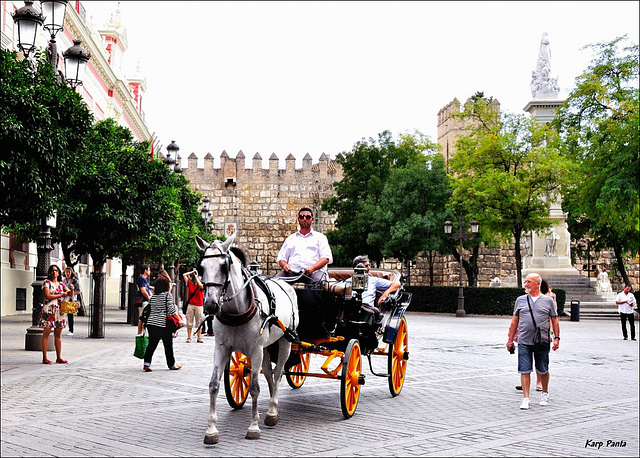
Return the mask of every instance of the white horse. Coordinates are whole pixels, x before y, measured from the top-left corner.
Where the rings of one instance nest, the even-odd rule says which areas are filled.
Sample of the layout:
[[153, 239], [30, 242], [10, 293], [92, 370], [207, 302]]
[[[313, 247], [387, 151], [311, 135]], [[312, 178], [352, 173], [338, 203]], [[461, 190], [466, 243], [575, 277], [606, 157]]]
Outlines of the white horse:
[[[240, 352], [251, 359], [251, 375], [249, 391], [252, 398], [252, 420], [245, 437], [249, 439], [258, 439], [260, 435], [258, 406], [259, 386], [259, 372], [261, 366], [268, 383], [270, 395], [269, 409], [265, 417], [265, 425], [276, 426], [278, 419], [278, 387], [283, 371], [284, 365], [289, 356], [291, 344], [284, 336], [284, 331], [277, 325], [265, 325], [262, 334], [261, 330], [269, 313], [269, 298], [262, 289], [256, 286], [255, 281], [229, 248], [235, 239], [235, 234], [223, 243], [216, 241], [210, 244], [197, 236], [197, 244], [205, 252], [200, 264], [203, 269], [203, 283], [205, 287], [205, 309], [216, 316], [214, 322], [215, 344], [213, 372], [209, 383], [210, 411], [204, 444], [215, 444], [219, 442], [219, 433], [217, 429], [216, 399], [220, 388], [220, 382], [225, 366], [230, 359], [232, 351]], [[293, 288], [283, 281], [275, 279], [264, 280], [275, 298], [275, 314], [287, 330], [295, 331], [298, 319], [297, 297]], [[267, 347], [275, 342], [278, 346], [278, 360], [273, 371]]]

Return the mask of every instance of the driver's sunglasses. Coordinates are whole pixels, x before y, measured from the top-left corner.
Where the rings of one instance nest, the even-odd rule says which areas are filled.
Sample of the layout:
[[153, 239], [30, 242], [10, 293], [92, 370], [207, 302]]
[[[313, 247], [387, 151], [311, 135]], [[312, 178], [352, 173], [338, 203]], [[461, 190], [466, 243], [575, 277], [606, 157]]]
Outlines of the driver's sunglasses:
[[312, 215], [298, 215], [298, 218], [301, 219], [311, 219], [313, 218]]

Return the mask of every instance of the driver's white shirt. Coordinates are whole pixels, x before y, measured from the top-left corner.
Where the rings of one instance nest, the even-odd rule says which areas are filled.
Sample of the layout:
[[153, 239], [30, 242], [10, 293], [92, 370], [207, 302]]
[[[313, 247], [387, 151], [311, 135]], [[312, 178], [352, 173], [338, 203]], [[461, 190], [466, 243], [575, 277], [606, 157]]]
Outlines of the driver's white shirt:
[[[331, 250], [329, 246], [327, 238], [324, 234], [312, 230], [305, 236], [298, 231], [287, 237], [278, 254], [276, 262], [281, 260], [285, 260], [293, 271], [301, 271], [315, 264], [321, 258], [329, 258], [328, 264], [331, 264], [333, 260]], [[326, 265], [321, 270], [326, 272]]]

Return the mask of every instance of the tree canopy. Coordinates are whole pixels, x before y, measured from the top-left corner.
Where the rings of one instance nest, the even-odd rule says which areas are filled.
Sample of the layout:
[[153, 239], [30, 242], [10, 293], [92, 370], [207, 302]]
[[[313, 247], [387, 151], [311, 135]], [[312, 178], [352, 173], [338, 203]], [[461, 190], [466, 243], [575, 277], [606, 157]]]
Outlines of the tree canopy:
[[388, 130], [378, 135], [378, 140], [363, 140], [355, 144], [351, 152], [338, 154], [337, 161], [342, 165], [344, 176], [342, 180], [334, 184], [336, 196], [324, 200], [322, 209], [337, 215], [334, 230], [327, 233], [337, 264], [350, 265], [355, 255], [368, 254], [373, 263], [379, 263], [383, 258], [392, 256], [405, 260], [413, 260], [422, 251], [433, 248], [437, 243], [430, 239], [430, 228], [436, 224], [438, 205], [443, 209], [446, 198], [446, 177], [443, 171], [443, 164], [436, 156], [437, 146], [419, 132], [403, 134], [396, 142]]
[[606, 42], [585, 46], [596, 54], [586, 71], [576, 79], [576, 85], [559, 111], [554, 122], [562, 136], [566, 156], [577, 163], [577, 178], [564, 194], [563, 209], [569, 212], [568, 222], [570, 231], [578, 238], [588, 237], [594, 249], [613, 248], [618, 266], [625, 282], [629, 281], [624, 262], [624, 255], [638, 256], [640, 240], [639, 218], [639, 180], [640, 174], [639, 151], [639, 79], [638, 44], [625, 45], [626, 36]]
[[549, 213], [551, 201], [562, 185], [563, 176], [570, 168], [570, 162], [559, 153], [557, 133], [547, 125], [539, 125], [535, 119], [526, 115], [500, 114], [488, 98], [476, 97], [459, 115], [467, 122], [467, 129], [456, 145], [456, 153], [450, 163], [454, 190], [454, 205], [466, 209], [466, 213], [476, 218], [483, 230], [508, 243], [515, 241], [515, 251], [518, 285], [522, 286], [520, 241], [523, 232], [543, 230], [550, 226]]
[[25, 233], [33, 231], [38, 222], [51, 216], [56, 206], [56, 198], [65, 191], [72, 179], [80, 146], [93, 121], [93, 116], [80, 96], [64, 82], [59, 82], [52, 68], [41, 54], [36, 55], [37, 68], [31, 71], [27, 60], [18, 61], [16, 53], [1, 49], [0, 55], [0, 142], [3, 151], [0, 160], [0, 186], [2, 190], [2, 198], [0, 204], [0, 226], [4, 229], [21, 229]]

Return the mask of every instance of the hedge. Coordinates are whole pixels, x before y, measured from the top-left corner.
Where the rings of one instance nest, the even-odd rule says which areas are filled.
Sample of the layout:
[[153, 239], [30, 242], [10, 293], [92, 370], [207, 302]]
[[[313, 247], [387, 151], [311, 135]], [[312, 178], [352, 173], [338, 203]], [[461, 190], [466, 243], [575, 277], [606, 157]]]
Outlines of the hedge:
[[[524, 294], [523, 288], [512, 288], [502, 287], [498, 288], [474, 287], [463, 287], [464, 305], [466, 314], [493, 315], [512, 315], [516, 298]], [[406, 291], [412, 293], [412, 300], [408, 310], [420, 312], [455, 313], [457, 309], [459, 287], [449, 286], [441, 287], [419, 286], [407, 286]], [[558, 315], [563, 316], [566, 294], [564, 289], [554, 288], [558, 305]]]

